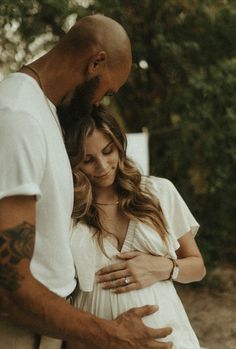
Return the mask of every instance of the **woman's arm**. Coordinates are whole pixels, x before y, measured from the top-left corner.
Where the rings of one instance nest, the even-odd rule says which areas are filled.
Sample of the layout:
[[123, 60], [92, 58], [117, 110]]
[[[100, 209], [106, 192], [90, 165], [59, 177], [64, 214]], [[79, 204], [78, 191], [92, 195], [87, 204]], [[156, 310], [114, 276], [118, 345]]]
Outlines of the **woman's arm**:
[[[131, 290], [141, 289], [153, 284], [158, 281], [161, 281], [169, 279], [173, 268], [173, 263], [169, 258], [165, 257], [149, 255], [135, 251], [120, 254], [116, 257], [121, 258], [121, 262], [102, 268], [97, 274], [97, 280], [99, 283], [103, 283], [103, 287], [107, 289], [114, 289], [114, 292], [119, 293], [127, 292]], [[183, 283], [188, 283], [201, 280], [205, 276], [206, 271], [202, 257], [191, 231], [190, 231], [179, 239], [180, 248], [177, 251], [177, 263], [179, 267], [179, 273], [176, 281]], [[126, 285], [125, 281], [125, 277], [128, 282]]]
[[180, 248], [176, 251], [177, 257], [177, 263], [179, 267], [179, 272], [178, 276], [175, 280], [181, 283], [188, 283], [196, 281], [200, 281], [206, 275], [206, 271], [203, 259], [197, 245], [195, 240], [191, 232], [189, 232], [183, 236], [179, 240]]

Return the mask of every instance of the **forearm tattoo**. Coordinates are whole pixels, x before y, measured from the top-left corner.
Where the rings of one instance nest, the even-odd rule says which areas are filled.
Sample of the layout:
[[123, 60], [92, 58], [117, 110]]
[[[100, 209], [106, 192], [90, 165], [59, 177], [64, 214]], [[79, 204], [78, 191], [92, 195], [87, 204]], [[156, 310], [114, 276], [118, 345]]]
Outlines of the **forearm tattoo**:
[[23, 222], [23, 223], [15, 227], [5, 230], [0, 233], [0, 286], [10, 291], [14, 291], [20, 288], [23, 278], [20, 274], [17, 269], [17, 265], [24, 259], [31, 259], [33, 252], [35, 236], [35, 227], [27, 222]]

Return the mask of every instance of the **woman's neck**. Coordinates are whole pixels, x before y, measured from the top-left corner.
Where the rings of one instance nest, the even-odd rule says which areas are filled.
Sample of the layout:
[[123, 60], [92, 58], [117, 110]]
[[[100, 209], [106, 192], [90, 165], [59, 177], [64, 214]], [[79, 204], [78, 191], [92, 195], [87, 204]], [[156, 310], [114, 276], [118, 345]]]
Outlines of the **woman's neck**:
[[96, 188], [94, 191], [94, 201], [97, 202], [107, 204], [112, 204], [117, 202], [118, 200], [118, 195], [114, 187], [110, 187], [108, 188]]

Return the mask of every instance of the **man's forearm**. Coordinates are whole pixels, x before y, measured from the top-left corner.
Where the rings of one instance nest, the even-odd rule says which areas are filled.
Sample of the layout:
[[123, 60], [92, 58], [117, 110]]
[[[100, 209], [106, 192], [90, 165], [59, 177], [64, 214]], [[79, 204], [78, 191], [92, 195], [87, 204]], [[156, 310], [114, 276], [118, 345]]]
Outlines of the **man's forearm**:
[[78, 340], [92, 342], [94, 338], [98, 338], [100, 333], [105, 325], [105, 320], [99, 319], [88, 313], [82, 312], [74, 308], [67, 301], [51, 292], [31, 276], [28, 275], [22, 284], [21, 288], [13, 292], [6, 292], [1, 290], [0, 294], [1, 304], [0, 316], [6, 317], [32, 330], [33, 332], [65, 340]]
[[0, 231], [0, 315], [8, 318], [28, 328], [32, 329], [33, 332], [67, 340], [68, 339], [76, 340], [81, 339], [82, 333], [85, 339], [96, 337], [101, 332], [100, 325], [104, 320], [97, 319], [90, 314], [82, 313], [71, 306], [62, 298], [51, 292], [33, 277], [30, 270], [30, 262], [33, 252], [35, 236], [35, 229], [34, 224], [24, 221], [8, 228], [8, 224], [4, 222], [5, 216], [2, 214], [2, 228]]

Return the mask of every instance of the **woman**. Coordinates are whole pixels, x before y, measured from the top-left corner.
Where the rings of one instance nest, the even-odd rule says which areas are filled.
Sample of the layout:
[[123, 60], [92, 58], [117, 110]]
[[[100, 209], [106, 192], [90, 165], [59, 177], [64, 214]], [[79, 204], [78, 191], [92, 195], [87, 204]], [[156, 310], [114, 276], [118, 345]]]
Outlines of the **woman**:
[[[147, 304], [157, 304], [159, 308], [158, 312], [143, 319], [146, 324], [151, 327], [171, 326], [174, 331], [164, 341], [172, 341], [175, 349], [199, 349], [199, 343], [192, 329], [180, 300], [174, 288], [173, 281], [186, 283], [202, 279], [205, 274], [204, 263], [194, 238], [199, 226], [181, 197], [171, 182], [162, 178], [142, 176], [133, 163], [126, 155], [126, 137], [116, 121], [104, 108], [100, 107], [94, 109], [90, 117], [80, 119], [77, 126], [67, 132], [66, 143], [75, 179], [75, 200], [73, 216], [75, 224], [71, 238], [72, 250], [77, 271], [80, 290], [74, 303], [82, 310], [91, 312], [102, 318], [113, 319], [130, 308]], [[87, 347], [70, 344], [69, 348], [85, 348]]]

